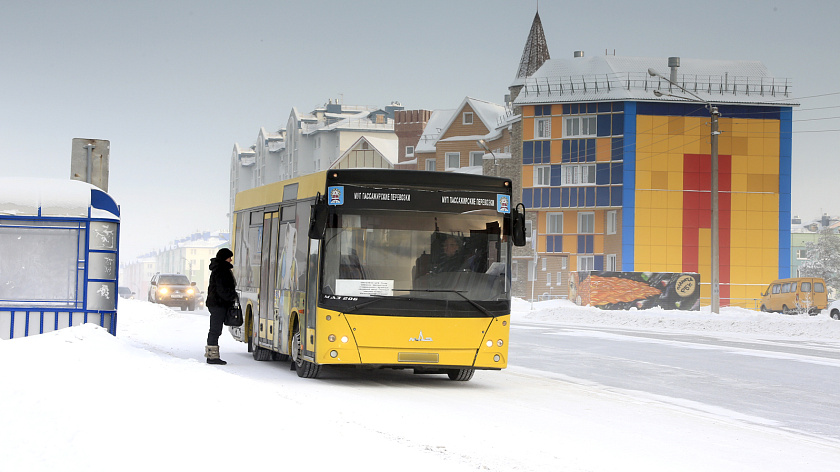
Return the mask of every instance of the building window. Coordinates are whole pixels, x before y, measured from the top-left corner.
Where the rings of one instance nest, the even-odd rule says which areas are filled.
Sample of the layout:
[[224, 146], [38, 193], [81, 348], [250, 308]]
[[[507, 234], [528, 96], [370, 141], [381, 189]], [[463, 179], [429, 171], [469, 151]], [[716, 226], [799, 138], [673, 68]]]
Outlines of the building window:
[[445, 156], [446, 168], [447, 170], [452, 169], [456, 169], [460, 168], [460, 152], [447, 152]]
[[535, 118], [534, 139], [546, 139], [551, 138], [551, 122], [550, 118]]
[[570, 186], [593, 185], [595, 184], [596, 169], [596, 164], [567, 164], [562, 166], [562, 186]]
[[405, 151], [405, 155], [408, 157], [410, 157], [414, 155], [414, 146], [406, 146]]
[[563, 234], [563, 213], [549, 213], [547, 216], [547, 223], [546, 234]]
[[556, 275], [556, 285], [561, 285], [561, 272], [557, 272]]
[[546, 271], [547, 267], [547, 258], [543, 258], [542, 261], [541, 269], [542, 271]]
[[540, 165], [534, 167], [534, 187], [545, 186], [550, 186], [551, 166], [549, 165]]
[[596, 136], [597, 132], [596, 121], [596, 116], [592, 115], [581, 115], [583, 116], [566, 117], [564, 120], [564, 124], [563, 137], [581, 137]]
[[561, 256], [560, 259], [561, 269], [567, 269], [568, 267], [568, 256]]
[[606, 234], [616, 234], [617, 228], [617, 211], [613, 210], [606, 213]]
[[532, 240], [533, 230], [533, 221], [531, 220], [527, 220], [525, 221], [526, 229], [525, 227], [526, 237], [526, 244], [530, 244]]
[[548, 273], [546, 275], [546, 285], [549, 286], [551, 285], [551, 275], [552, 274]]
[[587, 255], [585, 256], [578, 256], [578, 271], [590, 271], [594, 270], [594, 255]]
[[614, 272], [617, 271], [617, 259], [615, 254], [608, 254], [606, 257], [606, 271], [610, 271]]
[[470, 154], [470, 166], [482, 166], [483, 164], [483, 159], [484, 153], [481, 151], [471, 151]]
[[465, 125], [472, 125], [473, 123], [473, 113], [471, 112], [464, 112], [462, 116], [462, 123]]
[[808, 259], [807, 258], [807, 250], [805, 249], [798, 249], [797, 252], [797, 259], [802, 260]]
[[578, 214], [578, 234], [594, 234], [594, 213], [590, 212], [582, 212]]
[[436, 160], [434, 159], [427, 159], [425, 162], [425, 170], [428, 171], [435, 171], [436, 169]]

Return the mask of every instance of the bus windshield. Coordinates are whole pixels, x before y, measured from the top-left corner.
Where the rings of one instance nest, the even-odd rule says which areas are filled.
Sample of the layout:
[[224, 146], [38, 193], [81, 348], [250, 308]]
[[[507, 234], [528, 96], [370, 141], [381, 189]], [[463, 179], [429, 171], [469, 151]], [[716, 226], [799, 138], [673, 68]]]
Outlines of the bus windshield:
[[367, 210], [337, 211], [324, 237], [321, 292], [325, 301], [340, 304], [344, 311], [374, 314], [392, 314], [402, 316], [496, 316], [509, 310], [510, 285], [505, 268], [509, 263], [508, 239], [503, 233], [504, 222], [501, 215], [493, 210], [483, 209], [461, 213]]

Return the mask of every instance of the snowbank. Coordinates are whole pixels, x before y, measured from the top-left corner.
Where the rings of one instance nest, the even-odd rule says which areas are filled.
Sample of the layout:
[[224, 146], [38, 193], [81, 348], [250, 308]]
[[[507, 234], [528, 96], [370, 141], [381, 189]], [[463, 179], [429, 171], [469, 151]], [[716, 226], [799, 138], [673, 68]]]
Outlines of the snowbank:
[[547, 301], [531, 303], [521, 299], [513, 299], [512, 322], [532, 322], [597, 326], [616, 326], [622, 328], [687, 332], [723, 335], [742, 338], [748, 337], [840, 340], [840, 322], [832, 319], [825, 312], [815, 316], [801, 315], [785, 315], [777, 313], [764, 313], [736, 307], [723, 307], [720, 314], [712, 314], [707, 307], [699, 311], [664, 310], [660, 308], [645, 310], [613, 311], [589, 307], [581, 307], [568, 300]]

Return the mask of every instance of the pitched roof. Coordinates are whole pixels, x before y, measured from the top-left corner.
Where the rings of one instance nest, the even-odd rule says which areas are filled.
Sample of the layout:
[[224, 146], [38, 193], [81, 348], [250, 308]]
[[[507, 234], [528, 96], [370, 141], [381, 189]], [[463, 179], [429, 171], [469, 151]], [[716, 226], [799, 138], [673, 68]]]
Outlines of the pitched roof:
[[540, 18], [538, 11], [534, 18], [522, 55], [519, 68], [513, 85], [520, 85], [522, 80], [534, 74], [550, 57]]

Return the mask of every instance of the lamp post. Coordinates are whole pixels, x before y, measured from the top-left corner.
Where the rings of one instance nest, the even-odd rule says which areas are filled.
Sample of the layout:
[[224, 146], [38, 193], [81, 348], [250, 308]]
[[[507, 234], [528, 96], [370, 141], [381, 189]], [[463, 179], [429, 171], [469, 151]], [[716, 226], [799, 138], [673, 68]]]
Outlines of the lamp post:
[[498, 176], [498, 167], [497, 159], [495, 155], [489, 148], [485, 140], [484, 139], [480, 139], [476, 141], [479, 145], [481, 147], [485, 150], [485, 152], [490, 154], [493, 156], [494, 162], [494, 172], [495, 176]]
[[685, 97], [662, 92], [658, 90], [653, 91], [654, 95], [658, 97], [667, 96], [695, 102], [703, 103], [710, 113], [711, 117], [711, 247], [711, 313], [720, 314], [720, 282], [719, 213], [719, 162], [718, 158], [719, 118], [720, 114], [717, 107], [671, 80], [659, 74], [654, 69], [648, 68], [649, 76], [658, 77], [694, 98]]

